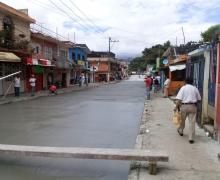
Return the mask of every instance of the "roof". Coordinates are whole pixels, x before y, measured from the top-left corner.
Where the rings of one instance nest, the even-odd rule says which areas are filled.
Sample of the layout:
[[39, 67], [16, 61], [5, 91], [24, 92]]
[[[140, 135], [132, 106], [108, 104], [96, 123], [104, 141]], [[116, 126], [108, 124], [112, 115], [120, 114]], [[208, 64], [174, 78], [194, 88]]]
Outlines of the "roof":
[[32, 32], [31, 33], [31, 37], [34, 38], [32, 37], [37, 38], [43, 40], [50, 41], [48, 42], [58, 43], [58, 40], [50, 36], [42, 34], [43, 33], [36, 32], [38, 33]]
[[171, 51], [171, 47], [169, 47], [163, 54], [162, 56], [164, 57], [168, 57]]
[[170, 47], [164, 52], [163, 57], [175, 57], [179, 55], [182, 55], [187, 54], [192, 51], [198, 48], [200, 48], [198, 47], [202, 44], [201, 43], [191, 42], [186, 43], [188, 44], [178, 46], [176, 47]]
[[75, 45], [76, 44], [70, 41], [61, 41], [71, 47], [74, 47]]
[[91, 53], [91, 52], [87, 45], [85, 44], [76, 44], [73, 46], [80, 48], [85, 49], [87, 53]]
[[109, 57], [109, 56], [113, 58], [115, 58], [115, 54], [111, 52], [97, 51], [91, 51], [90, 55], [89, 53], [88, 56], [89, 57]]
[[36, 22], [35, 19], [31, 18], [31, 17], [21, 11], [15, 9], [1, 2], [0, 3], [0, 11], [2, 11], [13, 15], [17, 17], [22, 19], [23, 20], [31, 23], [35, 23]]
[[21, 59], [13, 53], [7, 52], [0, 52], [0, 62], [21, 62]]

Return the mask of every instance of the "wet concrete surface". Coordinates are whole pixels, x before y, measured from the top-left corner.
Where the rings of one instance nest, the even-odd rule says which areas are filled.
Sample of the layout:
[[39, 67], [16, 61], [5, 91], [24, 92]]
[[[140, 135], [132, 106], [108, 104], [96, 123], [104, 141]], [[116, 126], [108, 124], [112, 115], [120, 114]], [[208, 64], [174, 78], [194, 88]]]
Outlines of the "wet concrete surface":
[[[97, 88], [80, 91], [76, 91], [71, 93], [48, 97], [44, 97], [34, 100], [4, 105], [0, 107], [0, 144], [14, 144], [44, 146], [78, 147], [125, 148], [133, 148], [138, 130], [144, 103], [144, 86], [143, 82], [138, 82], [124, 81], [120, 83], [102, 86]], [[0, 179], [9, 180], [30, 180], [28, 179], [53, 180], [61, 179], [68, 180], [126, 180], [128, 174], [130, 162], [125, 161], [87, 160], [71, 159], [31, 157], [10, 157], [0, 155]]]

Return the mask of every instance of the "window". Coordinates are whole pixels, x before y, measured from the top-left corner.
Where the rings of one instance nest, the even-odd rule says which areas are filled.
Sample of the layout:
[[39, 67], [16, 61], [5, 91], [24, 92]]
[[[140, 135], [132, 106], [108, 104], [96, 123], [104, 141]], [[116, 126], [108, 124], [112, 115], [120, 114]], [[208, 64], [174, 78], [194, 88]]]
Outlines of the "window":
[[80, 54], [77, 54], [77, 60], [81, 60], [81, 58]]
[[74, 52], [72, 54], [72, 60], [76, 61], [74, 60], [76, 60], [76, 56]]
[[13, 41], [13, 23], [10, 17], [5, 16], [3, 19], [3, 29], [4, 33], [3, 42], [6, 47], [10, 47], [12, 45]]
[[66, 60], [67, 58], [67, 52], [64, 50], [60, 50], [60, 56], [61, 60]]
[[82, 55], [82, 60], [85, 61], [85, 57], [86, 56]]
[[37, 45], [36, 50], [37, 55], [39, 52], [39, 47]]
[[[13, 63], [5, 63], [3, 64], [2, 62], [2, 72], [0, 72], [2, 75], [3, 76], [9, 75], [16, 72], [20, 71], [25, 72], [21, 70], [23, 69], [22, 68], [21, 64]], [[10, 81], [13, 80], [14, 77], [9, 77], [11, 78], [7, 78], [6, 81]], [[23, 75], [21, 77], [23, 80]], [[3, 67], [4, 65], [4, 69]]]
[[50, 47], [45, 47], [45, 58], [51, 60], [52, 60], [52, 48]]

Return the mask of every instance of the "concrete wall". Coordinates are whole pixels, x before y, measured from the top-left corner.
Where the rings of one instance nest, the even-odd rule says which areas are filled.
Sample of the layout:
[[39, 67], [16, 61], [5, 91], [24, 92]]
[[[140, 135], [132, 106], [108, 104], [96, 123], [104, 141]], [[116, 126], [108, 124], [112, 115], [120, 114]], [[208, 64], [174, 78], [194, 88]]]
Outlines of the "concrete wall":
[[202, 103], [203, 101], [202, 108], [202, 124], [206, 123], [207, 121], [208, 123], [208, 87], [209, 75], [210, 59], [210, 51], [208, 50], [207, 49], [204, 53], [205, 61], [204, 74], [203, 91], [203, 98]]
[[[40, 39], [33, 37], [31, 40], [31, 44], [32, 48], [36, 48], [38, 46], [40, 51], [39, 53], [35, 53], [37, 52], [35, 51], [32, 56], [34, 58], [39, 58], [37, 59], [42, 58], [52, 60], [53, 60], [54, 55], [56, 58], [57, 54], [57, 48], [58, 48], [56, 43], [51, 42]], [[45, 48], [52, 48], [52, 57], [49, 58], [45, 57]]]

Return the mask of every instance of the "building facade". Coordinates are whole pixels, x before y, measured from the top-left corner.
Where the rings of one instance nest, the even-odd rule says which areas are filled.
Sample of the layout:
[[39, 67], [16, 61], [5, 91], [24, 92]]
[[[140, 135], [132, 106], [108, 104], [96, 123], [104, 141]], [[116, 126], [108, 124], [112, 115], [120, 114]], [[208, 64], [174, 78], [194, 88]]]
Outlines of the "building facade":
[[115, 55], [114, 53], [110, 52], [100, 52], [92, 51], [88, 56], [88, 60], [90, 65], [91, 73], [91, 78], [93, 82], [100, 82], [104, 81], [107, 82], [112, 81], [118, 78], [119, 74], [120, 66], [120, 62], [116, 60]]
[[[35, 22], [35, 20], [28, 16], [28, 10], [18, 10], [11, 7], [5, 4], [0, 2], [0, 51], [2, 55], [2, 59], [0, 61], [0, 76], [5, 76], [16, 72], [21, 71], [20, 75], [21, 81], [21, 89], [20, 87], [21, 92], [24, 92], [26, 88], [26, 71], [24, 63], [26, 58], [31, 54], [30, 41], [30, 24]], [[9, 88], [12, 82], [13, 76], [2, 81], [0, 87], [0, 95], [4, 95], [5, 91], [9, 94], [13, 93], [13, 88]]]

